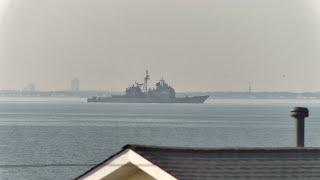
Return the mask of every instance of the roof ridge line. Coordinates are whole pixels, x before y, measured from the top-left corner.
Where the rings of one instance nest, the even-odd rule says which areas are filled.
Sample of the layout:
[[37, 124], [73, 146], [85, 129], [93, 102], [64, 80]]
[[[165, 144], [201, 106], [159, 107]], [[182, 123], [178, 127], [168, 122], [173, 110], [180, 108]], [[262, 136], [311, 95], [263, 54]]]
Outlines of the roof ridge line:
[[253, 151], [251, 152], [258, 151], [296, 151], [294, 152], [301, 151], [301, 152], [308, 151], [320, 151], [320, 147], [201, 147], [197, 148], [193, 147], [186, 147], [166, 146], [144, 145], [136, 144], [128, 144], [124, 146], [123, 145], [122, 149], [130, 149], [134, 150], [143, 149], [155, 150], [162, 151], [160, 150], [173, 151]]

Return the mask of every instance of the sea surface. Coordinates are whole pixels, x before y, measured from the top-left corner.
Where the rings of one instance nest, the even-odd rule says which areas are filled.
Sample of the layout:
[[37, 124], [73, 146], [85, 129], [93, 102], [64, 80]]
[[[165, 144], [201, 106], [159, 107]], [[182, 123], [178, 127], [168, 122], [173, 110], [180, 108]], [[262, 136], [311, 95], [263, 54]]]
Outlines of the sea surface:
[[202, 147], [294, 147], [294, 121], [289, 115], [289, 111], [295, 106], [307, 106], [310, 111], [310, 116], [306, 121], [306, 147], [320, 147], [320, 100], [209, 100], [204, 104], [120, 104], [86, 103], [85, 99], [77, 98], [8, 98], [0, 97], [0, 179], [18, 180], [23, 179], [52, 179], [61, 180], [74, 178], [118, 151], [126, 144], [137, 144], [167, 146]]

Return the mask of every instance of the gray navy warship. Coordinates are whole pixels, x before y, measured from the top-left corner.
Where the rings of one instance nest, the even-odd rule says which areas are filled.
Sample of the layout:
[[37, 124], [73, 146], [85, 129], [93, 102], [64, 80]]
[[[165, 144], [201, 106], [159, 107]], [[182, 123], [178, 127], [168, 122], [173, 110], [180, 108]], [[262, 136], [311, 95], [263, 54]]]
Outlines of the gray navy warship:
[[190, 96], [182, 97], [177, 97], [174, 89], [166, 83], [164, 79], [162, 79], [157, 83], [155, 88], [148, 88], [148, 80], [151, 79], [147, 69], [146, 74], [144, 79], [144, 83], [136, 83], [131, 86], [126, 88], [125, 95], [113, 95], [110, 97], [100, 97], [94, 96], [87, 99], [87, 102], [94, 102], [117, 103], [204, 103], [209, 96], [196, 96], [188, 97]]

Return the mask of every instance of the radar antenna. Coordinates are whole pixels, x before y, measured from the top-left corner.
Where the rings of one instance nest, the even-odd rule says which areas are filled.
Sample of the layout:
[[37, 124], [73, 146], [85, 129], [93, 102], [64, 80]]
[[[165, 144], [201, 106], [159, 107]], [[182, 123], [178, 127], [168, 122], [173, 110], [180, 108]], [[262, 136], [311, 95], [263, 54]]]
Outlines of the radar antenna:
[[146, 94], [147, 96], [148, 94], [148, 81], [150, 78], [150, 76], [148, 70], [146, 70], [146, 75], [144, 79], [144, 90]]

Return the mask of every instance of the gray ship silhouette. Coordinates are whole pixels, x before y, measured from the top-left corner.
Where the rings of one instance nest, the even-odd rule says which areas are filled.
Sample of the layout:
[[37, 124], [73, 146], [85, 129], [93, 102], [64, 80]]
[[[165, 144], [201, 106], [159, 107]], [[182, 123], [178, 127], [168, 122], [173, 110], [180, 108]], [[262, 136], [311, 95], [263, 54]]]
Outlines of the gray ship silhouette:
[[135, 82], [131, 87], [126, 88], [125, 95], [113, 95], [110, 97], [100, 97], [94, 96], [87, 99], [87, 102], [93, 102], [116, 103], [196, 103], [200, 104], [205, 102], [209, 96], [208, 95], [204, 96], [196, 96], [188, 97], [190, 96], [182, 97], [177, 97], [174, 89], [166, 83], [164, 79], [162, 79], [157, 83], [155, 88], [148, 88], [148, 80], [151, 78], [147, 69], [144, 81], [144, 83], [139, 83]]

